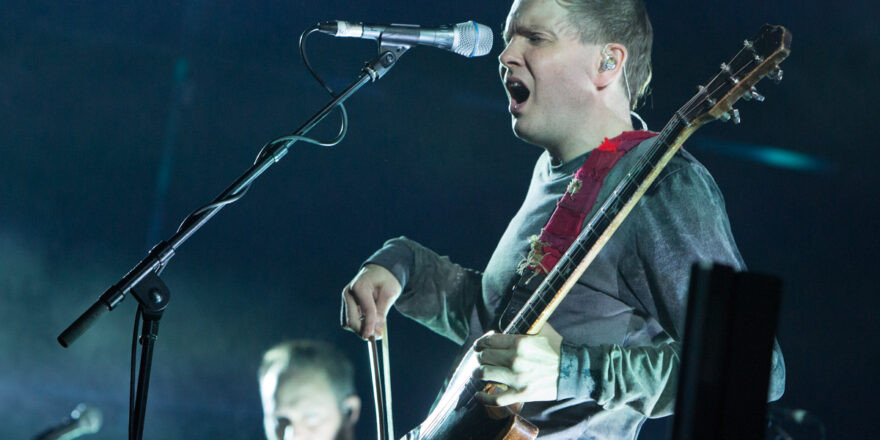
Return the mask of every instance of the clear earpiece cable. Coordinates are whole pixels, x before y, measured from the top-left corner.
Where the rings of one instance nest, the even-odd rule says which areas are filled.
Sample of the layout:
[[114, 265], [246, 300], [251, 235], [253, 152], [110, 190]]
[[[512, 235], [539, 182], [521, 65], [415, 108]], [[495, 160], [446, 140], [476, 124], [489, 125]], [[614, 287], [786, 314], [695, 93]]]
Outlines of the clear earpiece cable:
[[[632, 99], [631, 94], [625, 63], [623, 64], [622, 70], [628, 96], [629, 102], [632, 103]], [[638, 120], [641, 125], [641, 130], [648, 131], [648, 127], [646, 123], [642, 117], [636, 112], [631, 110], [630, 112], [631, 116]]]
[[638, 120], [640, 122], [641, 126], [641, 130], [648, 131], [648, 127], [646, 123], [640, 115], [634, 111], [630, 111], [631, 116]]

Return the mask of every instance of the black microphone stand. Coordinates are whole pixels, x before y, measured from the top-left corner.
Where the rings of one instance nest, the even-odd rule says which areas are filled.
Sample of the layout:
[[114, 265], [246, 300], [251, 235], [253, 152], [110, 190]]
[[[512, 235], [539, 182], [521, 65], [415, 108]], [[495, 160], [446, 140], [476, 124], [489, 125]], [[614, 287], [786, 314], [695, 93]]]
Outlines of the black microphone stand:
[[130, 440], [142, 440], [153, 348], [158, 335], [158, 323], [170, 299], [170, 291], [159, 276], [175, 253], [178, 247], [203, 226], [226, 205], [242, 197], [252, 183], [270, 167], [286, 155], [290, 146], [296, 141], [295, 137], [303, 136], [325, 118], [336, 106], [341, 104], [368, 82], [374, 82], [384, 76], [411, 46], [392, 42], [380, 41], [379, 56], [366, 63], [358, 78], [300, 127], [290, 138], [295, 138], [283, 143], [270, 142], [254, 164], [208, 205], [188, 217], [174, 235], [167, 240], [161, 241], [151, 249], [146, 257], [137, 264], [123, 277], [103, 293], [98, 300], [57, 337], [58, 342], [66, 348], [92, 326], [97, 319], [107, 312], [112, 310], [124, 299], [126, 292], [131, 292], [138, 302], [144, 318], [140, 342], [142, 347], [134, 410], [131, 414], [131, 425]]

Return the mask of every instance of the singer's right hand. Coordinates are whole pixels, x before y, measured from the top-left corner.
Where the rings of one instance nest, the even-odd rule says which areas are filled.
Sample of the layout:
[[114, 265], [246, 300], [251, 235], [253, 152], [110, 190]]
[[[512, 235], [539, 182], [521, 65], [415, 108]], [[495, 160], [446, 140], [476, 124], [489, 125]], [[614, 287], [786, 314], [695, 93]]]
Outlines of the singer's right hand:
[[344, 287], [342, 293], [341, 324], [344, 329], [351, 330], [362, 338], [367, 339], [374, 335], [381, 337], [384, 333], [386, 318], [390, 308], [402, 292], [402, 286], [393, 274], [382, 266], [367, 263], [357, 274], [349, 284]]

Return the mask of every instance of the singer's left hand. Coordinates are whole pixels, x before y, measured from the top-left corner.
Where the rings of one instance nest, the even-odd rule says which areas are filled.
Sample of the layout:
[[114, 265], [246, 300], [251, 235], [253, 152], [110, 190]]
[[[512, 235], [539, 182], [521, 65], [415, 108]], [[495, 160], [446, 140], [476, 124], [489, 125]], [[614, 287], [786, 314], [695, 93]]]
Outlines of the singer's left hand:
[[562, 338], [549, 324], [545, 324], [541, 331], [536, 335], [525, 335], [487, 334], [477, 340], [475, 348], [480, 365], [474, 374], [476, 378], [505, 385], [508, 389], [492, 394], [480, 392], [476, 396], [486, 405], [505, 406], [521, 402], [556, 400]]

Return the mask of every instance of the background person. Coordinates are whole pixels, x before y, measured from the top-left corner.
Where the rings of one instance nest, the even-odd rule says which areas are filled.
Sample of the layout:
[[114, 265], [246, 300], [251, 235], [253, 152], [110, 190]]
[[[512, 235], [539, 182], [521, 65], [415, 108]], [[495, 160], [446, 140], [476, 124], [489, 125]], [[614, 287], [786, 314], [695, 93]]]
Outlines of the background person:
[[264, 418], [265, 433], [268, 440], [353, 440], [354, 428], [360, 414], [361, 400], [355, 393], [353, 365], [339, 350], [329, 344], [313, 340], [293, 340], [280, 343], [265, 352], [258, 374]]

